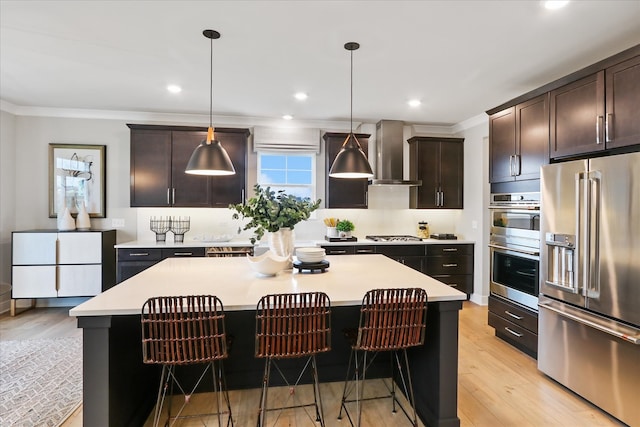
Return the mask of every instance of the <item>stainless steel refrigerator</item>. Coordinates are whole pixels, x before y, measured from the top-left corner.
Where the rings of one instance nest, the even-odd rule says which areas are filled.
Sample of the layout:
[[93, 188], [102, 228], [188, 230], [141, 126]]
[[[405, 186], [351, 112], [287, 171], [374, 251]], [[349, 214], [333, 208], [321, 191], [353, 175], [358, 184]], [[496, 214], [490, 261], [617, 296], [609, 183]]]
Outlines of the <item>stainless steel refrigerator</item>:
[[625, 154], [552, 164], [541, 168], [541, 246], [538, 369], [630, 426], [640, 426], [640, 257], [640, 153]]

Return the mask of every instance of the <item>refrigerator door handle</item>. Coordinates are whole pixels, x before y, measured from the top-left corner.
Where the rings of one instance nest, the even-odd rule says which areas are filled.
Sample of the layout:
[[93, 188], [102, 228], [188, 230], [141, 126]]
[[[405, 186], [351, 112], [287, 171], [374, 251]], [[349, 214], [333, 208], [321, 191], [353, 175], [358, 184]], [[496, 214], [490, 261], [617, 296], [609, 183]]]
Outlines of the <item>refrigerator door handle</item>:
[[538, 307], [549, 310], [561, 316], [572, 320], [587, 326], [601, 331], [620, 339], [636, 345], [640, 345], [640, 334], [636, 333], [634, 334], [630, 334], [615, 330], [599, 323], [591, 320], [587, 317], [590, 316], [586, 313], [580, 316], [555, 307], [547, 302], [540, 302]]
[[601, 173], [598, 171], [589, 172], [588, 187], [590, 203], [589, 206], [589, 238], [588, 242], [589, 246], [589, 274], [587, 296], [590, 298], [600, 298], [600, 273], [599, 269], [600, 261], [599, 247], [601, 204]]
[[576, 226], [577, 233], [576, 238], [576, 256], [573, 257], [573, 262], [577, 264], [574, 269], [577, 275], [576, 280], [577, 293], [581, 291], [583, 296], [587, 296], [589, 266], [587, 260], [589, 259], [588, 252], [588, 244], [589, 222], [587, 218], [588, 206], [588, 194], [586, 190], [587, 176], [587, 172], [579, 172], [576, 175]]

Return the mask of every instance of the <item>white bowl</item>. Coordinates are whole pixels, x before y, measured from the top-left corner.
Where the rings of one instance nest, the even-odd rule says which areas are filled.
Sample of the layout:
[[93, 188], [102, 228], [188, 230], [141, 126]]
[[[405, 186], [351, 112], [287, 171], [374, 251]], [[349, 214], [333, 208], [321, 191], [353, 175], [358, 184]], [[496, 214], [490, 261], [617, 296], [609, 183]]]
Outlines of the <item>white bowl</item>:
[[267, 276], [272, 276], [285, 269], [289, 267], [289, 258], [278, 256], [269, 250], [262, 254], [263, 255], [253, 256], [247, 255], [247, 259], [252, 270], [259, 274]]
[[306, 248], [306, 247], [296, 248], [296, 255], [299, 261], [305, 263], [317, 263], [325, 259], [325, 249], [321, 248], [310, 247]]

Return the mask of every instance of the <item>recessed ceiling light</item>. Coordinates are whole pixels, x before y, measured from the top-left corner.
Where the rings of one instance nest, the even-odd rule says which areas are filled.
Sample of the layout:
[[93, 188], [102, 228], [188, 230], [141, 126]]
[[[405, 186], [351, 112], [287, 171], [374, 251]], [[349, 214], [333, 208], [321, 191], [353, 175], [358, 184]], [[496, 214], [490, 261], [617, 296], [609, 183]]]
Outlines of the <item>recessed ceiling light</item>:
[[281, 117], [285, 120], [292, 120], [293, 118], [293, 116], [288, 114], [286, 114]]
[[171, 84], [167, 86], [167, 90], [171, 93], [180, 93], [182, 89], [181, 88], [180, 86]]
[[408, 101], [408, 105], [412, 107], [417, 107], [421, 105], [421, 101], [417, 99], [413, 99]]
[[544, 2], [544, 7], [547, 9], [552, 10], [556, 10], [565, 7], [569, 2], [569, 0], [548, 0]]
[[309, 97], [308, 96], [306, 93], [302, 92], [298, 92], [294, 94], [294, 97], [299, 100], [305, 100]]

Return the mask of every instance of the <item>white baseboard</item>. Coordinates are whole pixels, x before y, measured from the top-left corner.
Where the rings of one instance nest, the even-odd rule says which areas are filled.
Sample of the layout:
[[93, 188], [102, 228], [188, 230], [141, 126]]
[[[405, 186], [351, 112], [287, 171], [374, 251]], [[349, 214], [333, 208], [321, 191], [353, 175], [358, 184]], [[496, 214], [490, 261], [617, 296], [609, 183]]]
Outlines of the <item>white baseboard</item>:
[[475, 294], [471, 294], [470, 299], [470, 301], [476, 303], [476, 304], [485, 306], [488, 305], [488, 296], [483, 295], [479, 295], [474, 293]]

